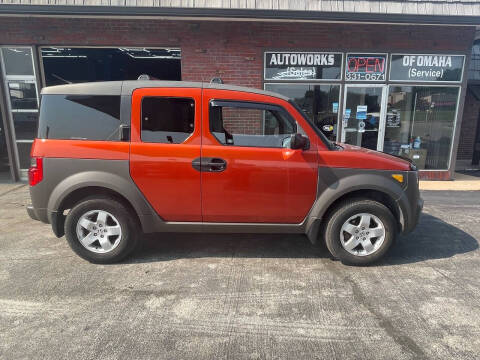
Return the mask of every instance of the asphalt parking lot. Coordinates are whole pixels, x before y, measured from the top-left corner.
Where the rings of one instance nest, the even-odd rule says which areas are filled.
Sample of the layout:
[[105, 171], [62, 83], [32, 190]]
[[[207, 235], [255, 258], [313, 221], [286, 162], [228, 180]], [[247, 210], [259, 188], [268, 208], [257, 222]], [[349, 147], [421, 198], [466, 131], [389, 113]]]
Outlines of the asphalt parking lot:
[[25, 209], [29, 199], [27, 186], [14, 185], [0, 189], [0, 359], [237, 359], [415, 359], [478, 359], [480, 352], [480, 192], [464, 191], [441, 191], [423, 192], [425, 207], [419, 227], [406, 238], [402, 238], [384, 261], [375, 266], [363, 268], [348, 267], [330, 259], [325, 250], [314, 248], [301, 236], [245, 235], [158, 235], [146, 237], [140, 249], [126, 263], [104, 266], [89, 264], [72, 253], [65, 240], [55, 238], [49, 226], [28, 219]]

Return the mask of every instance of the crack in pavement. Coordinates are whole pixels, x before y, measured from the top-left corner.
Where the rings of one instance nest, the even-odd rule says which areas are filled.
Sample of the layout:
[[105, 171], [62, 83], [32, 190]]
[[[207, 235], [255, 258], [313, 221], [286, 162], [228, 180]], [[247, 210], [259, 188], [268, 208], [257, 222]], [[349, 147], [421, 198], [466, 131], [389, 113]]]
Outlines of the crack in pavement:
[[396, 343], [401, 346], [401, 348], [412, 354], [417, 359], [425, 359], [428, 357], [425, 353], [413, 339], [394, 326], [391, 320], [386, 317], [371, 304], [356, 282], [350, 277], [347, 274], [343, 279], [351, 285], [354, 298], [357, 302], [363, 304], [366, 308], [375, 318], [379, 324], [392, 339]]
[[22, 185], [17, 186], [13, 188], [2, 193], [0, 193], [0, 197], [4, 196], [5, 195], [20, 189], [26, 186], [26, 184], [22, 184]]

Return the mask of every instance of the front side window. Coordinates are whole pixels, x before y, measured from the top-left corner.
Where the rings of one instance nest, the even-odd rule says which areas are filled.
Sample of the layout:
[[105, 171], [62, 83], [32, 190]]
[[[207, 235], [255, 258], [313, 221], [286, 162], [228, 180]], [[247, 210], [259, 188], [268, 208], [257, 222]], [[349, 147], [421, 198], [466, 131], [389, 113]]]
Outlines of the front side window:
[[195, 109], [194, 99], [188, 98], [147, 97], [146, 97], [142, 101], [141, 138], [143, 142], [180, 144], [184, 142], [194, 131]]
[[210, 131], [221, 144], [225, 145], [255, 147], [271, 147], [278, 148], [287, 147], [291, 134], [297, 133], [297, 125], [281, 108], [274, 106], [256, 104], [214, 101], [210, 106]]

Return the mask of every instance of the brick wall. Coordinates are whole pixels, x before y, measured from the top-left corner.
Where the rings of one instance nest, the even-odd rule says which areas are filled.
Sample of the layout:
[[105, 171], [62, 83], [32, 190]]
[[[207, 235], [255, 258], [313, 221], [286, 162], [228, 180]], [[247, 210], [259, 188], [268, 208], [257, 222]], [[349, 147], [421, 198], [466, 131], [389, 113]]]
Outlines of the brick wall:
[[[395, 51], [432, 53], [453, 52], [466, 52], [471, 46], [475, 29], [471, 27], [453, 27], [320, 23], [241, 22], [237, 21], [217, 22], [151, 20], [143, 19], [128, 20], [122, 19], [71, 19], [0, 17], [0, 44], [25, 45], [137, 46], [170, 47], [180, 47], [182, 51], [182, 80], [199, 81], [208, 81], [213, 77], [221, 77], [226, 83], [263, 88], [263, 51], [268, 50], [323, 50], [377, 52]], [[431, 176], [439, 176], [437, 172]]]
[[263, 70], [263, 52], [268, 49], [311, 50], [389, 51], [394, 49], [400, 51], [440, 52], [465, 51], [471, 47], [474, 28], [466, 27], [375, 25], [289, 23], [217, 22], [170, 21], [162, 20], [89, 19], [9, 18], [1, 17], [0, 22], [0, 43], [16, 45], [84, 45], [159, 46], [181, 47], [182, 53], [182, 80], [209, 81], [212, 77], [219, 76], [227, 83], [263, 88], [262, 78]]
[[263, 126], [263, 110], [242, 108], [222, 108], [223, 125], [224, 129], [228, 131], [231, 134], [256, 135], [259, 135], [263, 133], [262, 124]]
[[471, 160], [473, 155], [474, 143], [479, 119], [480, 109], [480, 100], [476, 99], [472, 92], [469, 89], [466, 94], [463, 118], [461, 126], [459, 143], [458, 148], [457, 159], [462, 160]]

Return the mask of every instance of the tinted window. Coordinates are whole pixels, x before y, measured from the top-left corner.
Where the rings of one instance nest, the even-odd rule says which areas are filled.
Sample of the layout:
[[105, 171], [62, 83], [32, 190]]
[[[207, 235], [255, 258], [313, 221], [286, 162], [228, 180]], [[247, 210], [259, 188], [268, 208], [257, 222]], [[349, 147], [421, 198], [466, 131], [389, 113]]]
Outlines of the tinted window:
[[120, 123], [120, 96], [76, 95], [43, 95], [41, 101], [39, 131], [38, 138], [61, 139], [104, 140], [118, 140], [118, 131]]
[[297, 129], [295, 122], [290, 119], [283, 111], [274, 109], [269, 107], [263, 109], [259, 106], [249, 107], [245, 104], [241, 104], [237, 107], [229, 104], [228, 106], [210, 105], [210, 130], [220, 143], [227, 145], [243, 146], [264, 147], [287, 147], [290, 135], [296, 133]]
[[193, 99], [185, 98], [173, 98], [151, 97], [147, 97], [142, 100], [142, 124], [141, 137], [143, 142], [168, 143], [174, 143], [176, 144], [184, 142], [194, 130], [194, 103]]

